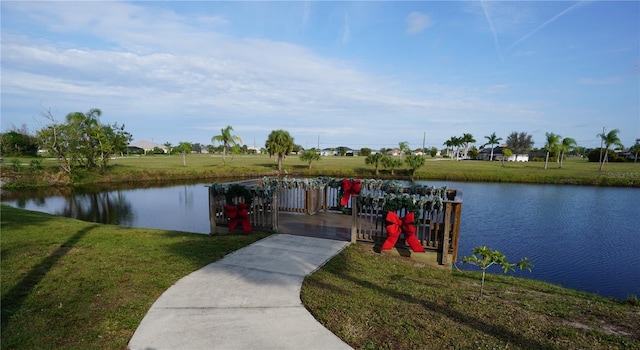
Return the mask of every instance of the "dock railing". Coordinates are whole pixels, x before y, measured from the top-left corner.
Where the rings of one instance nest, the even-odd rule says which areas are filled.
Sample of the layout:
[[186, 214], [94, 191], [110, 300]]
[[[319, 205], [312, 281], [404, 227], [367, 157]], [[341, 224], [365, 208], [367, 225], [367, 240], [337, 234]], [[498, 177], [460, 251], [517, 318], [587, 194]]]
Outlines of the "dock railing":
[[[320, 211], [334, 212], [338, 215], [351, 214], [351, 242], [361, 241], [382, 244], [387, 237], [385, 218], [391, 201], [401, 198], [412, 207], [392, 205], [393, 210], [400, 217], [404, 217], [409, 209], [414, 211], [416, 219], [416, 236], [426, 251], [437, 254], [439, 263], [446, 264], [457, 259], [462, 207], [462, 194], [460, 190], [420, 186], [409, 186], [395, 181], [373, 180], [356, 180], [362, 185], [357, 194], [351, 194], [341, 185], [345, 179], [319, 178], [315, 179], [266, 178], [262, 179], [209, 185], [209, 201], [210, 233], [214, 235], [227, 233], [231, 220], [225, 212], [225, 206], [246, 202], [249, 196], [250, 205], [247, 209], [247, 217], [253, 230], [278, 232], [279, 213], [284, 212], [312, 215]], [[235, 184], [245, 188], [244, 193], [229, 193], [228, 189]], [[401, 247], [405, 244], [402, 234], [396, 246]]]

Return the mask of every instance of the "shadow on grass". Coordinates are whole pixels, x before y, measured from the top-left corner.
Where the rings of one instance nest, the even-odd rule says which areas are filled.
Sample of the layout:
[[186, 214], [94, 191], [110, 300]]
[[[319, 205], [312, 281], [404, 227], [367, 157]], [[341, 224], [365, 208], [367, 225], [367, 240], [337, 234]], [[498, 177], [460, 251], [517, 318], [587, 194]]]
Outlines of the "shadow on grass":
[[1, 328], [5, 329], [9, 324], [11, 316], [20, 309], [24, 301], [31, 291], [54, 266], [57, 262], [67, 254], [82, 237], [95, 228], [99, 227], [99, 225], [91, 225], [79, 231], [72, 236], [53, 252], [30, 270], [21, 281], [2, 297], [1, 303], [2, 307], [1, 314]]
[[514, 343], [523, 348], [540, 349], [553, 347], [552, 345], [535, 340], [514, 332], [504, 327], [498, 325], [487, 323], [480, 319], [461, 312], [449, 307], [426, 300], [421, 299], [409, 294], [382, 287], [376, 284], [346, 274], [340, 271], [333, 271], [333, 273], [343, 279], [368, 289], [375, 290], [382, 294], [395, 299], [420, 305], [434, 314], [441, 314], [462, 324], [475, 329], [481, 333], [488, 334], [507, 343]]

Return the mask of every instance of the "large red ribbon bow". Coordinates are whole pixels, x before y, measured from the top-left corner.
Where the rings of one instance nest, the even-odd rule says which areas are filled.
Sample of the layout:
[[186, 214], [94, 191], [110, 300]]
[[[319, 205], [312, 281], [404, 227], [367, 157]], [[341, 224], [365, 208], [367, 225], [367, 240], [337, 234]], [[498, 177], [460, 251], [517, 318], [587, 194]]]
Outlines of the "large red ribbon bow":
[[346, 179], [342, 179], [343, 189], [344, 192], [340, 204], [342, 206], [346, 206], [351, 196], [352, 195], [356, 195], [360, 193], [361, 187], [361, 180], [359, 179], [352, 180]]
[[422, 245], [417, 238], [415, 234], [416, 230], [416, 226], [414, 224], [414, 212], [409, 212], [404, 218], [400, 219], [396, 213], [392, 211], [388, 211], [386, 218], [387, 224], [386, 228], [388, 235], [381, 249], [382, 250], [391, 250], [395, 245], [400, 234], [404, 233], [405, 240], [414, 252], [423, 252], [425, 251]]
[[229, 227], [229, 231], [233, 231], [239, 222], [241, 224], [244, 231], [248, 233], [252, 230], [248, 215], [248, 207], [246, 203], [240, 202], [237, 206], [231, 205], [225, 205], [224, 207], [225, 213], [230, 220]]

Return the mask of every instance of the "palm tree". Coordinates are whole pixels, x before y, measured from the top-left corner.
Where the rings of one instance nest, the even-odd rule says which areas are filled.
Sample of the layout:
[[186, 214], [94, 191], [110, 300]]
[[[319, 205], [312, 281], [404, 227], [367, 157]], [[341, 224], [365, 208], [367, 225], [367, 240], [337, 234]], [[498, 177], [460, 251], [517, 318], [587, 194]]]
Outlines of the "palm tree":
[[495, 132], [492, 133], [492, 134], [488, 136], [485, 136], [483, 137], [487, 139], [487, 143], [486, 143], [482, 146], [491, 145], [491, 150], [490, 161], [493, 161], [494, 155], [494, 145], [498, 144], [498, 143], [503, 139], [496, 136]]
[[468, 156], [469, 145], [476, 142], [476, 140], [474, 139], [472, 134], [464, 133], [460, 140], [463, 145], [464, 143], [464, 157], [465, 159], [469, 157]]
[[613, 144], [622, 148], [623, 146], [618, 136], [619, 130], [617, 129], [613, 129], [606, 134], [602, 133], [597, 135], [601, 138], [604, 144], [605, 144], [604, 157], [601, 162], [599, 170], [602, 171], [604, 166], [604, 164], [607, 160], [608, 151]]
[[[447, 140], [442, 144], [445, 145], [447, 148], [447, 152], [449, 153], [450, 148], [452, 152], [454, 144], [452, 138], [453, 140], [453, 137], [448, 140]], [[449, 156], [451, 156], [450, 153]]]
[[278, 171], [281, 172], [282, 170], [282, 160], [293, 150], [294, 144], [294, 140], [287, 131], [281, 130], [273, 130], [269, 135], [267, 140], [265, 143], [265, 147], [268, 151], [270, 156], [277, 155], [278, 157]]
[[546, 151], [546, 155], [544, 167], [545, 171], [547, 169], [548, 161], [550, 153], [554, 152], [557, 148], [560, 141], [561, 136], [553, 133], [547, 133], [549, 132], [545, 133], [546, 139], [546, 143], [544, 147]]
[[381, 153], [376, 153], [374, 154], [369, 154], [365, 159], [365, 164], [370, 165], [374, 165], [375, 169], [375, 175], [378, 176], [379, 174], [379, 169], [380, 163], [382, 159], [385, 156]]
[[399, 143], [400, 155], [405, 155], [411, 152], [409, 148], [409, 143], [406, 141], [404, 141]]
[[169, 157], [171, 155], [172, 147], [173, 147], [171, 143], [167, 141], [167, 142], [164, 143], [165, 148], [167, 153], [168, 153]]
[[223, 146], [223, 164], [225, 164], [227, 148], [243, 141], [239, 136], [230, 134], [233, 130], [232, 126], [228, 126], [221, 130], [221, 134], [212, 137], [211, 141], [215, 143], [221, 143]]
[[180, 148], [183, 159], [183, 166], [186, 166], [186, 155], [191, 153], [192, 149], [192, 144], [189, 142], [180, 142], [178, 148]]
[[567, 137], [568, 138], [563, 138], [561, 143], [558, 146], [560, 153], [559, 151], [559, 156], [560, 168], [562, 168], [563, 164], [563, 160], [566, 152], [570, 152], [577, 147], [577, 143], [575, 139]]

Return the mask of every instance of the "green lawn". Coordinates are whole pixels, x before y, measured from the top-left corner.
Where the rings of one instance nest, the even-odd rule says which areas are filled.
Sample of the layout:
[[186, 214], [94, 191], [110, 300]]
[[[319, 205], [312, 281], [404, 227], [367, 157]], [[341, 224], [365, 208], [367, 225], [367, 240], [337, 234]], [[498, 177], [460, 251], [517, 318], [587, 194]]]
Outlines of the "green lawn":
[[591, 294], [565, 289], [542, 282], [498, 275], [488, 275], [482, 302], [478, 302], [480, 273], [439, 270], [423, 266], [414, 260], [385, 254], [374, 253], [371, 246], [358, 244], [350, 246], [304, 281], [300, 298], [317, 320], [356, 349], [640, 349], [640, 307], [637, 299], [631, 299], [625, 304]]
[[2, 328], [1, 344], [4, 349], [124, 349], [136, 328], [154, 301], [178, 279], [240, 248], [266, 236], [265, 234], [235, 235], [220, 237], [181, 232], [130, 228], [96, 224], [17, 209], [1, 205], [1, 276]]
[[[453, 161], [448, 159], [427, 157], [426, 164], [417, 170], [414, 179], [456, 181], [542, 183], [636, 187], [640, 187], [640, 163], [606, 163], [603, 171], [599, 171], [599, 163], [589, 163], [585, 159], [567, 158], [562, 169], [557, 162], [551, 162], [545, 171], [543, 162], [508, 162], [503, 165], [499, 162], [477, 161]], [[228, 156], [225, 165], [220, 155], [192, 154], [186, 157], [186, 166], [181, 155], [160, 155], [118, 158], [111, 161], [109, 170], [104, 174], [87, 174], [80, 171], [73, 179], [74, 184], [117, 183], [132, 182], [180, 180], [199, 180], [214, 181], [219, 178], [258, 177], [276, 174], [276, 159], [263, 155], [243, 155], [232, 157]], [[375, 178], [374, 166], [364, 164], [365, 157], [345, 157], [329, 156], [312, 163], [312, 169], [308, 169], [308, 163], [303, 162], [294, 154], [285, 159], [283, 166], [285, 173], [292, 176], [317, 176]], [[62, 184], [69, 181], [64, 175], [58, 173], [55, 160], [41, 158], [43, 170], [35, 170], [29, 166], [32, 159], [20, 159], [22, 166], [18, 173], [12, 169], [10, 160], [5, 159], [2, 169], [4, 182], [14, 182], [13, 187], [44, 186], [50, 184]], [[380, 178], [410, 179], [405, 165], [392, 176], [389, 169], [380, 168]]]

